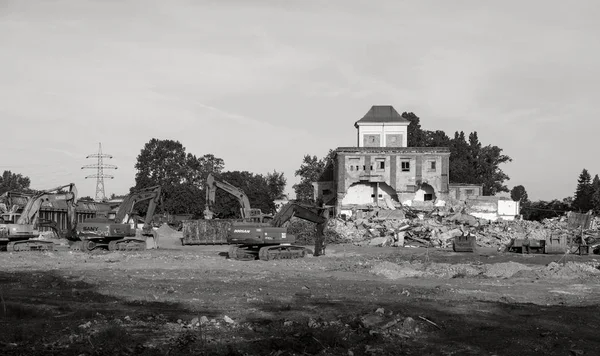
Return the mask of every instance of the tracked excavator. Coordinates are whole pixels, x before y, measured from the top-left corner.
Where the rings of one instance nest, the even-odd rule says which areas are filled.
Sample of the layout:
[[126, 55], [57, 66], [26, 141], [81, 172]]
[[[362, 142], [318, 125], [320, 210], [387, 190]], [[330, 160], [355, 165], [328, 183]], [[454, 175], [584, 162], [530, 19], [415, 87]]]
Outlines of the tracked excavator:
[[[291, 202], [282, 207], [276, 215], [264, 214], [260, 209], [252, 208], [248, 198], [244, 191], [225, 181], [218, 181], [210, 173], [206, 182], [206, 207], [204, 213], [205, 219], [212, 219], [213, 213], [210, 208], [215, 204], [216, 190], [219, 188], [236, 197], [240, 205], [240, 212], [243, 222], [233, 222], [228, 232], [227, 242], [232, 245], [228, 253], [229, 258], [239, 260], [265, 260], [303, 258], [307, 252], [306, 247], [293, 245], [295, 241], [295, 236], [287, 234], [287, 228], [283, 226], [294, 216], [317, 224], [317, 233], [322, 235], [323, 229], [328, 220], [327, 207], [318, 207]], [[321, 238], [317, 235], [317, 241]]]
[[[71, 245], [72, 250], [91, 251], [98, 248], [107, 249], [111, 251], [121, 250], [126, 251], [137, 251], [149, 249], [158, 248], [157, 237], [152, 228], [151, 222], [156, 208], [161, 198], [161, 186], [155, 186], [136, 191], [128, 195], [119, 206], [116, 215], [114, 219], [100, 218], [96, 218], [88, 219], [77, 225], [77, 237], [78, 241]], [[131, 222], [137, 227], [137, 216], [134, 212], [135, 205], [144, 201], [149, 201], [149, 205], [147, 211], [141, 231], [136, 228], [132, 229]]]
[[206, 207], [204, 213], [205, 219], [212, 219], [213, 215], [214, 215], [210, 208], [215, 205], [216, 190], [221, 189], [236, 198], [240, 205], [240, 215], [244, 221], [248, 221], [263, 222], [264, 219], [272, 217], [271, 215], [263, 214], [261, 210], [257, 208], [252, 208], [248, 198], [244, 191], [237, 187], [223, 180], [216, 180], [211, 172], [206, 179]]
[[[0, 223], [0, 244], [6, 244], [6, 250], [11, 252], [38, 250], [51, 251], [55, 249], [54, 243], [50, 241], [36, 239], [39, 235], [39, 227], [44, 226], [51, 226], [62, 237], [73, 239], [75, 234], [76, 218], [75, 210], [77, 199], [77, 191], [75, 185], [73, 183], [47, 190], [46, 190], [32, 196], [22, 195], [27, 198], [27, 202], [20, 214], [13, 212], [9, 212], [2, 214], [3, 223]], [[39, 212], [44, 203], [50, 203], [54, 201], [65, 201], [67, 208], [67, 232], [63, 235], [57, 225], [47, 220], [43, 220], [39, 218]], [[63, 192], [64, 188], [68, 188], [68, 192]]]
[[282, 207], [269, 223], [243, 222], [234, 222], [229, 229], [227, 240], [229, 244], [234, 244], [230, 248], [228, 254], [229, 258], [239, 260], [252, 260], [259, 259], [265, 261], [280, 259], [292, 259], [305, 257], [307, 253], [306, 247], [294, 245], [296, 239], [294, 235], [287, 234], [287, 228], [283, 226], [293, 217], [297, 217], [315, 223], [317, 227], [317, 233], [316, 242], [322, 239], [323, 230], [328, 221], [328, 207], [320, 207], [291, 202]]

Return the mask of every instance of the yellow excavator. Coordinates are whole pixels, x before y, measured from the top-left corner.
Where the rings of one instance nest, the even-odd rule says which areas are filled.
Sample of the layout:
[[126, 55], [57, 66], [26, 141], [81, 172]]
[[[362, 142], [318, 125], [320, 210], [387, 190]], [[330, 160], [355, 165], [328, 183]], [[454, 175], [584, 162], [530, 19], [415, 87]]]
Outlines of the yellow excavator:
[[[158, 248], [158, 244], [157, 237], [152, 228], [151, 224], [155, 210], [161, 198], [161, 186], [155, 186], [136, 191], [126, 196], [119, 206], [114, 219], [102, 218], [92, 218], [78, 224], [76, 230], [77, 234], [76, 241], [71, 246], [72, 250], [90, 251], [99, 248], [107, 249], [110, 251], [118, 250], [135, 251]], [[137, 227], [137, 216], [133, 213], [136, 205], [144, 201], [149, 201], [149, 203], [141, 232], [136, 228], [132, 228], [132, 224]]]
[[[74, 182], [70, 184], [42, 191], [32, 196], [21, 195], [26, 198], [27, 202], [20, 214], [15, 211], [9, 211], [2, 214], [2, 218], [3, 222], [0, 223], [0, 244], [6, 246], [6, 250], [15, 252], [20, 251], [43, 250], [54, 250], [56, 245], [51, 241], [35, 239], [40, 235], [39, 226], [51, 226], [61, 237], [71, 238], [75, 235], [77, 192]], [[39, 217], [39, 212], [43, 204], [57, 201], [65, 201], [67, 208], [67, 232], [63, 237], [62, 232], [51, 221], [42, 221]], [[65, 188], [69, 188], [67, 192], [64, 192]]]

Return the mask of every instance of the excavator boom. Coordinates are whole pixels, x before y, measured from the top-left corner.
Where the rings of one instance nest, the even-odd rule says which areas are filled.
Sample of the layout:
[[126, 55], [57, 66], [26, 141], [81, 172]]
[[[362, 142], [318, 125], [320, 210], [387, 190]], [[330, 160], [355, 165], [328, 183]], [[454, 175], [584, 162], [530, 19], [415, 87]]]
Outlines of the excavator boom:
[[294, 216], [317, 224], [322, 224], [327, 222], [327, 218], [323, 217], [320, 212], [321, 209], [317, 207], [291, 202], [283, 206], [280, 210], [274, 217], [271, 223], [272, 226], [281, 227]]
[[146, 216], [152, 218], [154, 214], [154, 210], [161, 194], [161, 187], [157, 186], [146, 188], [144, 188], [131, 194], [124, 198], [123, 202], [119, 206], [115, 218], [115, 223], [120, 223], [124, 224], [129, 223], [133, 209], [139, 203], [148, 200], [152, 200], [147, 212]]
[[243, 220], [257, 220], [262, 221], [263, 217], [269, 216], [262, 213], [260, 209], [251, 208], [250, 202], [248, 196], [239, 188], [223, 180], [221, 181], [216, 180], [211, 172], [206, 179], [206, 208], [204, 214], [207, 219], [211, 219], [213, 214], [211, 208], [215, 203], [217, 189], [221, 189], [235, 197], [238, 201], [240, 205], [240, 213]]
[[[77, 191], [74, 183], [70, 183], [70, 184], [43, 191], [37, 194], [30, 199], [25, 206], [17, 222], [17, 223], [22, 225], [35, 223], [41, 207], [44, 202], [57, 201], [64, 200], [68, 205], [75, 206], [77, 199]], [[68, 187], [70, 189], [65, 193], [60, 193], [63, 189]], [[73, 213], [74, 215], [74, 208]]]

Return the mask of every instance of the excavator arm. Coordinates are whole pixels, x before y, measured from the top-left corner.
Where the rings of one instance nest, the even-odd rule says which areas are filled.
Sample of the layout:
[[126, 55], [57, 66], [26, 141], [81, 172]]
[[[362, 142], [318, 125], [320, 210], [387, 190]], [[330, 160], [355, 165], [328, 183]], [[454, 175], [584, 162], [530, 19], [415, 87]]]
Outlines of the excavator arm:
[[156, 187], [154, 191], [154, 196], [153, 196], [149, 198], [150, 200], [148, 209], [145, 217], [144, 222], [143, 230], [146, 232], [152, 229], [151, 223], [154, 216], [155, 211], [160, 201], [161, 195], [161, 187]]
[[137, 204], [144, 201], [150, 200], [147, 212], [145, 217], [143, 230], [147, 231], [151, 229], [151, 224], [156, 208], [160, 201], [162, 188], [159, 186], [152, 186], [154, 187], [145, 188], [128, 195], [119, 206], [115, 219], [115, 223], [128, 224], [132, 217], [132, 211]]
[[161, 186], [152, 186], [154, 187], [144, 188], [128, 195], [119, 206], [115, 218], [115, 223], [125, 224], [129, 223], [134, 207], [139, 203], [147, 200], [151, 200], [146, 217], [152, 219], [156, 207], [161, 195]]
[[306, 205], [298, 204], [300, 203], [290, 202], [283, 206], [277, 214], [276, 214], [271, 222], [271, 225], [277, 227], [281, 227], [294, 216], [317, 224], [325, 224], [328, 219], [322, 215], [323, 208]]
[[[16, 223], [20, 225], [36, 225], [39, 216], [39, 212], [44, 202], [61, 201], [65, 201], [67, 204], [67, 209], [68, 217], [67, 221], [69, 231], [74, 227], [71, 226], [75, 224], [75, 210], [77, 199], [77, 191], [74, 183], [70, 183], [70, 184], [43, 191], [37, 194], [30, 199], [29, 199]], [[69, 188], [66, 193], [58, 193], [65, 188]]]
[[263, 215], [260, 209], [252, 209], [248, 198], [244, 191], [225, 181], [219, 181], [215, 179], [211, 172], [207, 177], [206, 186], [206, 206], [204, 214], [209, 219], [213, 214], [211, 208], [215, 204], [216, 190], [221, 189], [235, 197], [238, 201], [240, 205], [240, 211], [242, 219], [258, 218], [262, 219]]

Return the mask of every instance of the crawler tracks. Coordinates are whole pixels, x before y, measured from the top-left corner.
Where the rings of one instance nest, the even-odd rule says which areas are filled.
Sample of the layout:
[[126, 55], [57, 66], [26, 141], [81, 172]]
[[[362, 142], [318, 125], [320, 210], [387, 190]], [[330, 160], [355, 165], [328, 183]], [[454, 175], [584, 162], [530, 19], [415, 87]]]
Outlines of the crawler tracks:
[[24, 240], [22, 241], [12, 241], [7, 244], [7, 251], [10, 252], [35, 251], [55, 251], [55, 245], [52, 241], [34, 240]]
[[228, 257], [231, 259], [247, 261], [259, 259], [265, 261], [285, 259], [291, 259], [304, 258], [307, 253], [307, 249], [301, 246], [287, 245], [257, 246], [245, 246], [231, 246], [228, 252]]

